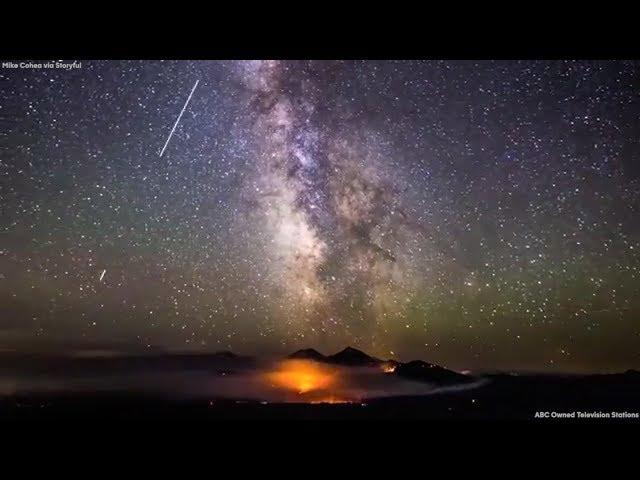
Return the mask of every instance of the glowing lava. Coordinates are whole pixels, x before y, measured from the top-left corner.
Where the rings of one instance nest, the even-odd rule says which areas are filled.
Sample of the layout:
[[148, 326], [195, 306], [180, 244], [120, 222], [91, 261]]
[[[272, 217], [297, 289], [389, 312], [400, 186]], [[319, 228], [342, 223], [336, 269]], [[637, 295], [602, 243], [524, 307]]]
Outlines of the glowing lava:
[[385, 373], [391, 373], [395, 372], [396, 369], [396, 365], [392, 363], [387, 363], [382, 365], [382, 370]]
[[334, 385], [336, 380], [336, 376], [334, 372], [323, 366], [311, 361], [303, 360], [287, 360], [279, 364], [278, 369], [266, 374], [269, 382], [274, 386], [297, 392], [297, 393], [302, 394], [316, 390], [324, 390]]
[[315, 404], [339, 404], [354, 403], [354, 401], [340, 398], [338, 397], [328, 397], [326, 398], [322, 398], [318, 400], [311, 401], [310, 403]]

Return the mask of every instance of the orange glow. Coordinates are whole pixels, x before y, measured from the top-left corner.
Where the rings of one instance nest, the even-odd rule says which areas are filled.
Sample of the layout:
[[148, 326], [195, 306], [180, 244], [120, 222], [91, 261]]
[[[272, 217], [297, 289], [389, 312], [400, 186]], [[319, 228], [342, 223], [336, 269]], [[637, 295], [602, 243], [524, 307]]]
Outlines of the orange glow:
[[309, 403], [316, 404], [338, 404], [349, 403], [353, 403], [353, 401], [335, 397], [326, 397], [328, 398], [324, 398], [317, 400], [312, 401]]
[[386, 373], [392, 373], [395, 371], [396, 367], [394, 364], [384, 364], [382, 367], [383, 372]]
[[277, 370], [267, 373], [267, 380], [274, 386], [283, 388], [302, 394], [316, 390], [325, 389], [335, 384], [335, 374], [327, 368], [314, 362], [305, 360], [286, 360], [279, 365]]

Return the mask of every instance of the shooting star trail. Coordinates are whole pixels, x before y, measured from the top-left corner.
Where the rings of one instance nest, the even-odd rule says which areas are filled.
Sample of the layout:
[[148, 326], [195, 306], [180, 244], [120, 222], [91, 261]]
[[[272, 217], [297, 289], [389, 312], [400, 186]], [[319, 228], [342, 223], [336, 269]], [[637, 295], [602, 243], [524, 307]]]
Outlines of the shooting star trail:
[[162, 149], [159, 155], [161, 157], [163, 154], [182, 116], [199, 82], [197, 79], [180, 113], [177, 118], [175, 123]]
[[101, 283], [103, 279], [106, 272], [106, 269], [104, 269], [100, 276], [99, 282], [100, 281]]

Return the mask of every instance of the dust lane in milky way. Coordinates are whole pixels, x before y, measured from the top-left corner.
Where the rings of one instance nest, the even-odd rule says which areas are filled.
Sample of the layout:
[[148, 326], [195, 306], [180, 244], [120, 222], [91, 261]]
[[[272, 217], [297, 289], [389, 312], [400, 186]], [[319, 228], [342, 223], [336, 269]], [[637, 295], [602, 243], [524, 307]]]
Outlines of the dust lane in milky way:
[[[604, 370], [639, 366], [639, 228], [637, 218], [640, 192], [638, 62], [601, 61], [265, 61], [82, 62], [82, 70], [0, 70], [0, 96], [3, 152], [0, 162], [2, 204], [0, 348], [76, 348], [233, 350], [253, 354], [280, 353], [311, 346], [328, 352], [352, 344], [380, 357], [423, 358], [457, 368]], [[167, 140], [159, 157], [158, 139]], [[192, 91], [187, 101], [175, 93]]]
[[[301, 331], [314, 344], [325, 341], [336, 335], [347, 335], [348, 341], [375, 344], [377, 336], [384, 337], [388, 322], [398, 322], [422, 279], [417, 274], [421, 258], [405, 254], [404, 249], [419, 238], [427, 244], [419, 229], [412, 232], [403, 209], [401, 191], [406, 189], [401, 172], [391, 170], [385, 163], [385, 141], [384, 134], [361, 130], [344, 119], [349, 111], [321, 112], [320, 99], [313, 94], [319, 89], [312, 78], [294, 78], [297, 73], [289, 74], [286, 65], [276, 61], [241, 64], [239, 75], [253, 95], [251, 101], [254, 117], [254, 168], [245, 185], [244, 198], [252, 205], [250, 221], [242, 229], [258, 226], [256, 234], [265, 233], [268, 238], [264, 255], [267, 265], [264, 279], [269, 286], [281, 290], [283, 308], [278, 312], [283, 330]], [[302, 87], [299, 91], [285, 87], [286, 81]]]

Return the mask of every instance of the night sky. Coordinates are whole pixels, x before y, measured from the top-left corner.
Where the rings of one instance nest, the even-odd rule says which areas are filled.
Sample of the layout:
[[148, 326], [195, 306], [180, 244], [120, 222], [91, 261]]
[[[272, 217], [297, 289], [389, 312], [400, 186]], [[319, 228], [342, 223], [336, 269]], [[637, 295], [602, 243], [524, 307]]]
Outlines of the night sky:
[[[640, 367], [640, 62], [596, 61], [84, 61], [79, 69], [0, 69], [0, 350], [92, 349], [220, 351], [257, 355], [282, 354], [310, 346], [329, 354], [350, 344], [382, 358], [423, 359], [453, 368], [561, 371], [606, 371]], [[162, 156], [161, 151], [195, 82], [199, 82]]]

